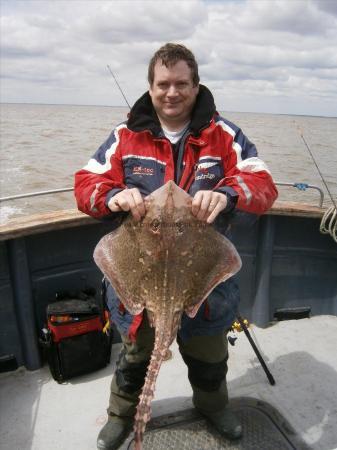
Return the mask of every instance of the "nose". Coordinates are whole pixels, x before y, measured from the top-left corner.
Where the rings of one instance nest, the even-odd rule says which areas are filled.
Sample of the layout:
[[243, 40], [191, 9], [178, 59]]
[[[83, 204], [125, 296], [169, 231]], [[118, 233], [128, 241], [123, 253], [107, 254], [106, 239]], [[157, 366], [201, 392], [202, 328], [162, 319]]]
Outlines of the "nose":
[[175, 85], [173, 84], [172, 83], [169, 87], [169, 88], [167, 92], [167, 96], [171, 97], [175, 97], [178, 93], [178, 90], [177, 90]]

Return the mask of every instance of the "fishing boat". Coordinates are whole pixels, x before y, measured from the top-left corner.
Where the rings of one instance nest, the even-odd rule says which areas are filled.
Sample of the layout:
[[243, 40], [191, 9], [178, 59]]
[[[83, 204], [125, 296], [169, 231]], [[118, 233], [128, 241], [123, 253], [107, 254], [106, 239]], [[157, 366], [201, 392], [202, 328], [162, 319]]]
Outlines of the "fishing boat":
[[[322, 192], [319, 206], [291, 202], [277, 201], [269, 212], [261, 217], [245, 233], [239, 225], [233, 227], [233, 240], [242, 258], [243, 266], [237, 277], [241, 293], [240, 316], [248, 320], [250, 334], [276, 384], [271, 385], [245, 334], [234, 330], [230, 333], [228, 384], [231, 404], [243, 423], [244, 438], [235, 443], [224, 440], [193, 410], [186, 368], [181, 359], [176, 344], [172, 344], [172, 358], [164, 363], [159, 375], [153, 409], [153, 417], [144, 436], [144, 450], [177, 450], [255, 449], [266, 450], [301, 449], [330, 450], [337, 448], [337, 360], [336, 356], [337, 326], [337, 245], [330, 235], [320, 233], [320, 225], [325, 212]], [[0, 359], [1, 450], [53, 450], [94, 450], [97, 435], [106, 420], [105, 408], [107, 404], [110, 381], [121, 344], [115, 329], [110, 364], [103, 369], [71, 379], [67, 383], [59, 384], [54, 381], [41, 354], [39, 336], [45, 322], [47, 304], [54, 300], [56, 291], [94, 287], [99, 293], [102, 275], [93, 262], [93, 250], [99, 239], [110, 231], [110, 224], [94, 220], [74, 209], [34, 215], [13, 219], [0, 226], [0, 256], [1, 260]], [[120, 449], [132, 448], [132, 435]]]

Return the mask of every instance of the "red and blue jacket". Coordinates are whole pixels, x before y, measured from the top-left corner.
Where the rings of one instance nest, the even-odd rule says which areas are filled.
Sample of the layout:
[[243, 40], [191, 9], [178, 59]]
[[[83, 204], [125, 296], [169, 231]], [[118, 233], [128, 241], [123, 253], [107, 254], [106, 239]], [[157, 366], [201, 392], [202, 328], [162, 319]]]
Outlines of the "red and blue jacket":
[[[141, 97], [132, 108], [127, 121], [118, 125], [89, 161], [87, 165], [75, 174], [75, 194], [79, 210], [98, 219], [113, 219], [117, 214], [110, 211], [107, 205], [112, 196], [126, 188], [138, 188], [142, 195], [146, 196], [170, 180], [174, 180], [181, 188], [193, 195], [200, 190], [213, 190], [224, 193], [228, 198], [227, 206], [222, 215], [234, 210], [260, 215], [269, 209], [277, 197], [277, 191], [270, 173], [265, 163], [258, 157], [256, 148], [237, 126], [220, 116], [216, 111], [212, 94], [205, 86], [200, 85], [189, 128], [174, 151], [172, 145], [163, 133], [148, 92]], [[238, 290], [233, 280], [229, 280], [225, 283], [221, 283], [211, 294], [194, 319], [190, 319], [184, 316], [180, 333], [183, 339], [191, 335], [217, 333], [230, 326], [234, 318], [239, 298]], [[134, 318], [120, 305], [116, 295], [111, 287], [107, 291], [112, 317], [120, 332], [134, 336], [137, 327], [141, 321], [139, 317]]]

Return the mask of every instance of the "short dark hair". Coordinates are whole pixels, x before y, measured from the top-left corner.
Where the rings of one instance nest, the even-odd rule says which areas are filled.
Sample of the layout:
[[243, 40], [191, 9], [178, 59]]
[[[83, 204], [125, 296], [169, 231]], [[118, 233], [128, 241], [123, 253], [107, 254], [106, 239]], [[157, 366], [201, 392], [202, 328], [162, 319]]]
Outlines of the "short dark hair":
[[198, 65], [195, 58], [193, 53], [187, 48], [184, 45], [172, 43], [167, 43], [158, 50], [154, 54], [150, 61], [148, 69], [148, 81], [151, 87], [154, 80], [154, 70], [155, 64], [160, 60], [164, 66], [169, 67], [174, 66], [177, 62], [182, 60], [185, 61], [190, 68], [192, 73], [192, 77], [193, 85], [196, 86], [200, 83], [199, 82]]

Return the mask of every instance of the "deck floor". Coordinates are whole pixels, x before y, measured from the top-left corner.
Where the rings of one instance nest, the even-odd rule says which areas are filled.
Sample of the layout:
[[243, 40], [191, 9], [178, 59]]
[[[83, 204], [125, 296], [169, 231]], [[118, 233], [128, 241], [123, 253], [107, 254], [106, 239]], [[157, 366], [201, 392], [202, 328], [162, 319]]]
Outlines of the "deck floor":
[[[259, 450], [263, 449], [274, 450], [311, 450], [296, 434], [290, 425], [276, 410], [260, 400], [255, 400], [243, 398], [237, 398], [230, 401], [231, 407], [235, 412], [242, 423], [243, 433], [242, 439], [231, 441], [223, 437], [194, 409], [187, 410], [177, 413], [164, 415], [151, 420], [144, 435], [143, 450]], [[134, 442], [132, 433], [119, 450], [130, 450]]]
[[[292, 426], [300, 438], [314, 450], [337, 450], [337, 360], [336, 353], [337, 331], [337, 316], [319, 316], [314, 318], [295, 321], [280, 322], [265, 329], [252, 326], [251, 330], [276, 381], [275, 387], [270, 385], [245, 336], [241, 332], [234, 347], [230, 347], [228, 382], [230, 396], [260, 399], [274, 407]], [[61, 386], [51, 378], [48, 367], [31, 372], [21, 368], [14, 372], [2, 374], [0, 378], [0, 445], [2, 450], [95, 450], [97, 434], [105, 422], [110, 380], [120, 345], [113, 345], [111, 365], [94, 373], [71, 380]], [[191, 390], [187, 378], [187, 370], [174, 343], [172, 359], [163, 364], [158, 380], [153, 410], [154, 417], [191, 408]], [[271, 450], [261, 446], [259, 450]]]

